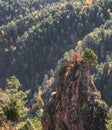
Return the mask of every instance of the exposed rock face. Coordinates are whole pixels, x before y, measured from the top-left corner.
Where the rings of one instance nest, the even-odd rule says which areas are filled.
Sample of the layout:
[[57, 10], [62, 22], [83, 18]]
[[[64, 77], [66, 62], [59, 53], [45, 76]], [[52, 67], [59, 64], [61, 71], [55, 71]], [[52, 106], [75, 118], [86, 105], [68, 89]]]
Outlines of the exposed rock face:
[[[52, 93], [51, 97], [47, 106], [45, 106], [45, 107], [42, 119], [43, 130], [106, 130], [104, 125], [102, 125], [103, 121], [102, 119], [98, 119], [99, 117], [97, 116], [101, 113], [100, 109], [103, 110], [105, 109], [106, 112], [107, 108], [106, 104], [102, 101], [101, 100], [100, 94], [95, 87], [94, 84], [92, 77], [90, 75], [89, 70], [80, 63], [76, 63], [72, 64], [69, 63], [65, 64], [64, 64], [61, 69], [59, 75], [59, 81], [58, 86], [56, 92]], [[97, 107], [100, 106], [99, 103], [100, 101], [103, 105], [103, 107]], [[98, 126], [97, 123], [100, 123]], [[102, 129], [101, 127], [102, 127], [104, 128]], [[97, 120], [96, 122], [94, 121]]]

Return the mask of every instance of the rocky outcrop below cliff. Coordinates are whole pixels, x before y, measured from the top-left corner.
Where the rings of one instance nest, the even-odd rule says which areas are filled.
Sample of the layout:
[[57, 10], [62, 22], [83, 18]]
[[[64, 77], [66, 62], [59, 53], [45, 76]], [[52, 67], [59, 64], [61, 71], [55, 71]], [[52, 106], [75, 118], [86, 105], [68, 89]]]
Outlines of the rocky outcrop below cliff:
[[48, 104], [45, 106], [44, 111], [42, 118], [42, 120], [43, 130], [106, 130], [105, 124], [106, 120], [105, 119], [107, 115], [108, 107], [105, 102], [101, 100], [101, 96], [99, 91], [96, 88], [93, 81], [93, 78], [91, 77], [89, 68], [83, 65], [80, 61], [77, 61], [72, 63], [70, 62], [64, 63], [62, 66], [60, 70], [59, 77], [58, 86], [55, 93], [54, 91], [52, 94]]

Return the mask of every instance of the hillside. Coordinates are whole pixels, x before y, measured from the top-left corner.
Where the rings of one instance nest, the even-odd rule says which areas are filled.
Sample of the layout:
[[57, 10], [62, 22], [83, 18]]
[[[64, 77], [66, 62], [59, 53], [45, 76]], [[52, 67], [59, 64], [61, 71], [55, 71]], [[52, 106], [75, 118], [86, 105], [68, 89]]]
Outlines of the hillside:
[[[76, 0], [72, 1], [62, 0], [1, 0], [0, 3], [0, 70], [0, 87], [1, 85], [0, 93], [1, 97], [0, 102], [0, 114], [3, 120], [5, 121], [6, 126], [11, 125], [6, 121], [10, 119], [12, 123], [12, 127], [16, 125], [14, 120], [22, 122], [16, 127], [22, 126], [20, 130], [24, 130], [27, 124], [28, 130], [36, 130], [33, 128], [38, 128], [42, 129], [40, 121], [41, 115], [42, 117], [44, 103], [48, 103], [52, 91], [56, 91], [58, 85], [59, 73], [61, 68], [65, 62], [69, 62], [70, 56], [74, 50], [82, 52], [87, 48], [91, 48], [95, 52], [98, 57], [98, 63], [94, 67], [90, 69], [91, 73], [88, 76], [93, 75], [93, 81], [95, 85], [95, 90], [101, 92], [101, 97], [97, 98], [103, 102], [102, 99], [110, 106], [112, 105], [112, 100], [111, 102], [112, 94], [111, 95], [112, 87], [112, 51], [111, 53], [112, 47], [112, 0]], [[15, 113], [16, 113], [14, 117], [7, 115], [7, 110], [8, 112], [13, 109]], [[24, 112], [23, 116], [20, 115]], [[111, 130], [111, 125], [109, 125], [110, 129]], [[4, 121], [0, 121], [0, 122], [4, 123]], [[23, 102], [22, 104], [19, 102]]]
[[33, 12], [37, 10], [41, 10], [43, 8], [48, 4], [54, 3], [58, 1], [56, 0], [40, 0], [42, 1], [38, 0], [3, 0], [3, 1], [1, 0], [0, 3], [0, 14], [1, 18], [0, 21], [0, 25], [6, 24], [5, 25], [9, 22], [13, 20], [16, 21], [18, 19], [24, 18], [23, 17], [28, 15]]
[[100, 27], [102, 28], [98, 28], [96, 29], [85, 37], [82, 42], [83, 42], [83, 45], [82, 45], [85, 49], [85, 47], [89, 47], [93, 49], [98, 56], [99, 58], [99, 63], [96, 67], [94, 71], [94, 74], [93, 74], [95, 78], [95, 84], [98, 85], [98, 89], [101, 91], [103, 99], [105, 99], [110, 106], [112, 103], [109, 99], [111, 99], [111, 81], [112, 65], [111, 67], [112, 61], [112, 54], [111, 50], [112, 46], [111, 44], [112, 38], [112, 31], [111, 26], [108, 27], [109, 23], [110, 25], [112, 20], [109, 21], [108, 21], [104, 24], [105, 25]]
[[90, 32], [96, 27], [98, 27], [111, 17], [109, 15], [108, 9], [111, 9], [111, 1], [106, 4], [102, 2], [97, 2], [92, 5], [84, 6], [79, 2], [69, 3], [68, 2], [62, 3], [52, 4], [52, 6], [47, 6], [43, 9], [41, 11], [37, 11], [33, 12], [29, 15], [15, 21], [11, 21], [6, 25], [1, 26], [0, 31], [1, 29], [1, 34], [0, 47], [1, 49], [0, 54], [2, 58], [0, 66], [0, 74], [2, 85], [5, 79], [5, 78], [11, 75], [15, 75], [19, 79], [23, 85], [25, 89], [33, 87], [35, 88], [37, 84], [41, 84], [44, 74], [48, 72], [50, 69], [54, 68], [57, 62], [62, 56], [65, 51], [70, 49], [76, 46], [76, 42]]
[[[75, 47], [72, 48], [75, 49], [82, 50], [87, 47], [88, 47], [93, 49], [97, 55], [98, 57], [98, 64], [92, 69], [92, 73], [94, 77], [95, 83], [95, 84], [100, 91], [102, 95], [102, 98], [111, 106], [112, 103], [110, 99], [111, 99], [112, 94], [111, 93], [111, 75], [112, 71], [111, 67], [112, 67], [111, 63], [112, 57], [111, 49], [112, 31], [112, 20], [110, 16], [110, 19], [105, 21], [101, 26], [96, 28], [92, 31], [86, 35], [80, 40], [77, 42]], [[73, 50], [69, 50], [64, 53], [63, 58], [58, 61], [58, 64], [55, 69], [55, 77], [59, 77], [57, 75], [58, 71], [59, 73], [60, 64], [62, 64], [64, 60], [65, 61], [69, 59], [68, 54]], [[51, 90], [49, 94], [49, 91], [50, 89], [47, 88], [47, 90], [45, 90], [45, 96], [47, 93], [47, 97], [51, 96], [49, 95], [52, 91]], [[55, 90], [57, 82], [56, 79], [54, 83], [53, 86], [53, 90]], [[110, 12], [110, 10], [107, 11]], [[59, 78], [55, 78], [57, 79]]]

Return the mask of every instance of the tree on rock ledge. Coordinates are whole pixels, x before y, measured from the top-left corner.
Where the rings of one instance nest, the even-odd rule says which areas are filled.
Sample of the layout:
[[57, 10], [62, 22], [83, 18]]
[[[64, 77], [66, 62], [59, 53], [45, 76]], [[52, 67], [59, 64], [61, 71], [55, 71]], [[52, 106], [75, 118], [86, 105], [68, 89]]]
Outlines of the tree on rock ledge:
[[97, 62], [98, 58], [97, 55], [95, 53], [92, 49], [88, 48], [87, 47], [84, 51], [82, 58], [82, 62], [84, 65], [85, 66], [90, 68], [97, 64], [98, 60]]

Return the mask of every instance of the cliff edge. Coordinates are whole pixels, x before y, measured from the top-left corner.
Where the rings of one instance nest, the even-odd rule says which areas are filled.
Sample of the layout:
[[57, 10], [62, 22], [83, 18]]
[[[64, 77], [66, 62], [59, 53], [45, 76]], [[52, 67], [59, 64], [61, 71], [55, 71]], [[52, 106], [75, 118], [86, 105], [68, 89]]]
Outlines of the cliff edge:
[[90, 67], [88, 67], [88, 65], [83, 62], [81, 57], [80, 52], [74, 52], [71, 57], [69, 62], [65, 62], [62, 66], [59, 73], [59, 77], [58, 86], [55, 92], [52, 93], [48, 104], [45, 106], [44, 111], [42, 118], [42, 120], [43, 130], [106, 130], [106, 126], [105, 125], [106, 121], [105, 119], [107, 116], [108, 107], [104, 101], [101, 98], [100, 92], [97, 90], [94, 84], [92, 76], [90, 74]]

